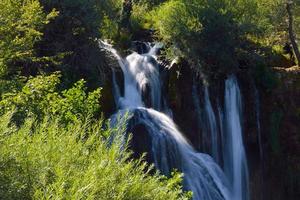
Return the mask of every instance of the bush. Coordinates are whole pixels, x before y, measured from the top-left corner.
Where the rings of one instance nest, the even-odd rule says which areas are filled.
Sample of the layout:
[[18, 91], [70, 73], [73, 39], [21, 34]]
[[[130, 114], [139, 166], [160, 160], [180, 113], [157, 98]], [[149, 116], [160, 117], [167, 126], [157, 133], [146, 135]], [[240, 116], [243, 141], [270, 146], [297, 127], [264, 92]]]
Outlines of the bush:
[[106, 130], [102, 129], [102, 120], [96, 123], [92, 123], [87, 121], [73, 124], [67, 128], [63, 128], [54, 120], [45, 119], [42, 123], [35, 125], [35, 121], [31, 118], [27, 118], [25, 123], [19, 129], [10, 126], [11, 114], [7, 114], [0, 117], [0, 196], [4, 199], [92, 199], [110, 200], [112, 199], [119, 200], [133, 200], [137, 199], [162, 200], [188, 199], [187, 195], [182, 192], [181, 186], [178, 184], [181, 180], [180, 176], [176, 175], [170, 179], [157, 175], [159, 174], [150, 175], [146, 163], [141, 160], [130, 160], [130, 153], [124, 152], [120, 152], [119, 142], [112, 143], [108, 149], [104, 138], [114, 130], [108, 129]]
[[[176, 0], [160, 1], [153, 3], [149, 3], [154, 1], [142, 0], [135, 4], [132, 15], [132, 22], [136, 28], [153, 28], [156, 32], [157, 38], [165, 44], [166, 49], [165, 53], [171, 61], [175, 57], [182, 57], [190, 62], [189, 63], [195, 70], [205, 74], [214, 77], [219, 74], [227, 74], [237, 70], [240, 67], [252, 67], [252, 63], [247, 66], [241, 66], [245, 63], [243, 60], [245, 55], [252, 57], [259, 56], [263, 58], [264, 51], [259, 55], [256, 53], [263, 47], [270, 46], [276, 44], [282, 45], [286, 42], [283, 37], [285, 33], [285, 5], [283, 0], [257, 0], [251, 1], [243, 0], [239, 1], [223, 0], [210, 1], [208, 0]], [[144, 15], [140, 13], [149, 13]], [[256, 46], [252, 45], [256, 42]]]
[[201, 66], [207, 69], [213, 68], [216, 71], [221, 68], [231, 68], [236, 65], [236, 49], [238, 46], [239, 33], [237, 24], [234, 21], [231, 13], [226, 12], [226, 5], [220, 1], [215, 2], [209, 1], [204, 1], [196, 0], [192, 1], [178, 0], [171, 0], [154, 9], [149, 17], [152, 21], [154, 29], [157, 30], [158, 37], [165, 43], [171, 47], [171, 49], [180, 50], [182, 54], [176, 56], [182, 56], [189, 59], [192, 66], [199, 70]]
[[48, 23], [50, 19], [54, 18], [57, 14], [57, 12], [50, 10], [48, 15], [44, 11], [38, 0], [17, 0], [1, 0], [0, 3], [0, 76], [6, 76], [17, 71], [22, 70], [29, 71], [30, 65], [35, 65], [32, 63], [36, 62], [37, 58], [36, 52], [34, 47], [37, 42], [40, 41], [43, 35], [42, 30], [44, 26]]
[[46, 11], [54, 9], [59, 10], [59, 15], [45, 27], [43, 40], [36, 46], [41, 56], [50, 56], [54, 57], [61, 56], [59, 64], [51, 64], [52, 68], [48, 67], [48, 70], [61, 71], [63, 75], [63, 82], [71, 86], [73, 83], [82, 78], [86, 80], [93, 88], [98, 87], [104, 83], [106, 76], [107, 70], [105, 63], [105, 55], [100, 51], [97, 40], [94, 40], [102, 37], [109, 38], [114, 38], [118, 31], [118, 20], [121, 10], [121, 0], [92, 0], [88, 1], [82, 0], [40, 0]]
[[41, 120], [46, 115], [57, 119], [60, 123], [65, 125], [83, 119], [89, 115], [94, 116], [99, 116], [100, 112], [100, 107], [99, 102], [101, 90], [99, 89], [89, 93], [86, 92], [87, 89], [84, 85], [86, 81], [81, 80], [74, 84], [72, 88], [59, 92], [58, 87], [60, 80], [60, 73], [55, 73], [46, 77], [41, 75], [29, 79], [23, 87], [19, 90], [12, 91], [3, 95], [0, 104], [0, 115], [9, 111], [14, 111], [14, 121], [18, 124], [22, 124], [25, 118], [29, 116], [36, 117]]

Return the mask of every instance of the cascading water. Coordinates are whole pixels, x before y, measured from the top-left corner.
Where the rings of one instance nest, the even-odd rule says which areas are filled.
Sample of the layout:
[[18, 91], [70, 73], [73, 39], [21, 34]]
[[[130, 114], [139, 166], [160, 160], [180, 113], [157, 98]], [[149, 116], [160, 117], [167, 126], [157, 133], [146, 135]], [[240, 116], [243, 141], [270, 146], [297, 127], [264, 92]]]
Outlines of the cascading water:
[[[258, 89], [257, 89], [255, 85], [254, 88], [255, 106], [256, 117], [257, 133], [258, 144], [259, 148], [260, 160], [260, 170], [261, 176], [260, 178], [263, 190], [264, 192], [265, 186], [265, 181], [264, 179], [265, 175], [264, 156], [263, 149], [261, 132], [260, 115], [260, 98]], [[265, 194], [261, 193], [260, 195], [261, 199], [265, 199]]]
[[219, 138], [218, 131], [215, 114], [214, 113], [209, 97], [208, 87], [206, 85], [204, 95], [205, 95], [204, 100], [204, 104], [206, 115], [207, 124], [206, 127], [208, 133], [210, 133], [211, 141], [211, 154], [214, 159], [219, 163], [220, 163], [219, 146]]
[[215, 160], [219, 165], [221, 162], [220, 149], [219, 144], [220, 140], [219, 136], [219, 132], [216, 119], [215, 114], [213, 110], [209, 96], [208, 86], [204, 86], [204, 97], [203, 108], [199, 105], [201, 105], [201, 101], [198, 94], [198, 91], [196, 82], [194, 80], [193, 84], [192, 89], [193, 104], [194, 102], [195, 111], [197, 115], [197, 127], [203, 131], [201, 132], [202, 138], [202, 150], [210, 154]]
[[[189, 190], [193, 192], [193, 199], [198, 200], [231, 200], [231, 194], [229, 190], [229, 184], [222, 170], [209, 155], [201, 153], [197, 153], [188, 143], [182, 134], [178, 130], [171, 118], [160, 112], [142, 107], [133, 109], [120, 111], [112, 117], [112, 124], [117, 123], [119, 118], [127, 112], [132, 113], [128, 120], [129, 122], [129, 127], [134, 127], [141, 124], [145, 129], [151, 141], [147, 141], [143, 146], [147, 146], [151, 144], [150, 152], [147, 153], [151, 155], [151, 159], [156, 167], [164, 175], [169, 176], [174, 168], [184, 173], [183, 184], [185, 190]], [[133, 129], [129, 128], [129, 132]]]
[[225, 172], [229, 179], [232, 184], [233, 195], [232, 199], [237, 200], [247, 200], [249, 197], [248, 190], [248, 169], [245, 151], [243, 143], [242, 133], [241, 116], [241, 97], [240, 92], [236, 78], [234, 76], [230, 76], [225, 83], [225, 108], [224, 113], [225, 127], [225, 143], [224, 166]]
[[222, 161], [221, 163], [223, 168], [224, 168], [224, 164], [225, 150], [224, 152], [225, 146], [225, 141], [224, 143], [225, 139], [224, 126], [224, 113], [219, 103], [217, 107], [218, 112], [219, 128], [220, 132], [220, 136], [221, 146], [220, 148], [222, 153], [221, 152], [222, 157]]
[[257, 135], [259, 147], [260, 158], [262, 162], [263, 160], [263, 151], [262, 142], [261, 133], [260, 116], [260, 106], [259, 93], [256, 87], [254, 87], [255, 104], [256, 119], [257, 127]]
[[[161, 105], [162, 100], [161, 95], [161, 85], [159, 77], [159, 72], [156, 59], [155, 54], [158, 48], [156, 45], [150, 49], [149, 53], [141, 55], [135, 52], [123, 59], [112, 46], [101, 41], [100, 46], [110, 51], [116, 57], [124, 75], [124, 97], [119, 97], [117, 104], [120, 109], [138, 107], [145, 107], [145, 101], [148, 105], [147, 106], [151, 107], [157, 110], [161, 110], [163, 109]], [[113, 73], [113, 78], [114, 90], [114, 94], [120, 94], [119, 89], [115, 80], [115, 76]]]
[[[151, 158], [157, 169], [166, 175], [170, 175], [171, 170], [176, 169], [184, 173], [183, 184], [185, 189], [193, 191], [193, 199], [198, 200], [231, 200], [231, 193], [229, 190], [229, 184], [222, 170], [209, 155], [198, 153], [192, 148], [182, 134], [178, 130], [171, 118], [159, 111], [164, 110], [161, 106], [162, 101], [158, 65], [155, 59], [155, 49], [153, 48], [146, 54], [142, 54], [134, 53], [130, 55], [125, 59], [122, 59], [112, 47], [106, 44], [102, 44], [105, 48], [113, 53], [117, 59], [121, 67], [124, 74], [125, 89], [123, 98], [120, 96], [118, 101], [119, 112], [111, 117], [112, 124], [117, 124], [117, 121], [124, 116], [126, 112], [130, 112], [131, 118], [129, 116], [127, 129], [133, 127], [142, 126], [149, 139], [146, 144], [141, 146], [150, 146], [148, 154], [153, 158]], [[145, 93], [150, 91], [150, 101], [149, 106], [155, 109], [145, 108]], [[118, 91], [114, 94], [120, 94]], [[118, 86], [113, 87], [118, 89]]]
[[[223, 166], [225, 173], [231, 184], [232, 195], [231, 200], [246, 200], [249, 198], [248, 185], [248, 170], [246, 156], [242, 138], [241, 99], [240, 91], [238, 86], [238, 82], [234, 76], [230, 76], [225, 82], [225, 104], [223, 109], [218, 103], [217, 108], [217, 112], [214, 112], [209, 96], [208, 87], [204, 85], [204, 102], [202, 108], [200, 107], [201, 101], [197, 93], [197, 88], [194, 83], [192, 92], [196, 111], [198, 116], [201, 130], [204, 135], [204, 139], [202, 141], [209, 139], [210, 148], [206, 150], [215, 160], [220, 166]], [[216, 118], [216, 113], [218, 114]]]

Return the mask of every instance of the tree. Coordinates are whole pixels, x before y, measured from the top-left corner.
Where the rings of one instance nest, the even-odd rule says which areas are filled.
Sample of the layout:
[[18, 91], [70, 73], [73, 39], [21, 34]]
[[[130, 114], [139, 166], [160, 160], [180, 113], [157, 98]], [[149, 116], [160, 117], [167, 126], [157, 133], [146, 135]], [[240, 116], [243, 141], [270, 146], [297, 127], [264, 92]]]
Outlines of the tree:
[[86, 80], [89, 86], [95, 88], [103, 85], [106, 80], [109, 69], [107, 67], [105, 57], [101, 50], [99, 49], [98, 44], [95, 39], [103, 37], [106, 39], [114, 38], [118, 31], [118, 23], [120, 16], [122, 5], [122, 0], [71, 0], [40, 0], [46, 11], [54, 9], [58, 10], [60, 14], [57, 18], [47, 25], [44, 31], [44, 37], [37, 47], [40, 55], [58, 57], [60, 58], [59, 63], [50, 66], [48, 69], [52, 71], [61, 71], [63, 75], [63, 82], [68, 86], [72, 85], [73, 83], [82, 78]]
[[48, 14], [45, 13], [38, 0], [21, 0], [17, 1], [7, 0], [1, 0], [0, 3], [0, 76], [6, 76], [10, 74], [14, 74], [18, 71], [29, 71], [31, 67], [35, 64], [38, 59], [34, 46], [40, 41], [43, 35], [42, 30], [46, 24], [58, 14], [51, 9]]
[[300, 54], [298, 46], [296, 39], [296, 37], [293, 25], [294, 25], [293, 7], [294, 3], [292, 0], [288, 0], [286, 4], [286, 8], [288, 16], [288, 28], [289, 38], [297, 60], [298, 65], [300, 66]]

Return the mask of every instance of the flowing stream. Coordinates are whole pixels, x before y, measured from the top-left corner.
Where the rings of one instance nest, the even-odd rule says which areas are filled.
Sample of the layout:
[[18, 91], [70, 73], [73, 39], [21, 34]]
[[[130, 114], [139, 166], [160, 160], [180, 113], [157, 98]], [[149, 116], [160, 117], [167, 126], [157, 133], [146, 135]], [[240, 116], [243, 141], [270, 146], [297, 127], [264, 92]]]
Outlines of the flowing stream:
[[213, 110], [209, 96], [208, 88], [209, 87], [205, 86], [204, 99], [204, 105], [205, 109], [206, 117], [205, 116], [207, 122], [206, 125], [207, 129], [206, 127], [207, 134], [210, 134], [211, 142], [211, 154], [214, 159], [219, 163], [220, 163], [219, 146], [219, 140], [218, 129], [215, 114]]
[[[142, 126], [145, 137], [141, 141], [143, 147], [149, 147], [147, 152], [155, 166], [161, 173], [169, 176], [174, 169], [181, 171], [184, 175], [183, 180], [184, 189], [193, 191], [193, 200], [246, 200], [248, 197], [248, 178], [247, 163], [242, 139], [241, 114], [241, 101], [237, 81], [233, 76], [226, 80], [225, 103], [224, 109], [219, 108], [216, 113], [218, 114], [218, 119], [210, 102], [208, 88], [205, 88], [204, 107], [204, 112], [207, 119], [205, 121], [207, 129], [207, 134], [210, 134], [211, 142], [211, 156], [207, 154], [196, 152], [183, 135], [178, 129], [172, 118], [168, 116], [169, 110], [166, 106], [164, 97], [162, 93], [159, 65], [156, 58], [157, 46], [152, 46], [148, 52], [149, 53], [139, 54], [135, 52], [124, 58], [119, 55], [116, 50], [106, 43], [101, 42], [101, 47], [111, 52], [118, 61], [124, 76], [124, 94], [122, 97], [114, 73], [113, 78], [115, 100], [119, 111], [111, 117], [112, 124], [116, 124], [124, 116], [128, 116], [127, 131], [133, 127]], [[221, 161], [221, 157], [224, 157], [224, 171], [217, 163]], [[194, 102], [199, 103], [198, 97], [193, 93]], [[220, 120], [221, 126], [216, 125]], [[201, 109], [199, 105], [197, 108]]]

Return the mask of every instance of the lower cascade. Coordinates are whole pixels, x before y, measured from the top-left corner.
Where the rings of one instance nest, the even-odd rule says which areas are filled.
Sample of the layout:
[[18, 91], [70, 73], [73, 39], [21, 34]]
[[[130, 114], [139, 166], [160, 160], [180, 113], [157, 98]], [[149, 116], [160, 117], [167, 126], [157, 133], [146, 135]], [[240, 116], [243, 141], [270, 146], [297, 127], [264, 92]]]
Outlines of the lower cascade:
[[[161, 84], [159, 65], [156, 59], [157, 46], [151, 47], [148, 52], [143, 54], [133, 53], [125, 58], [123, 58], [109, 45], [103, 42], [100, 42], [101, 47], [109, 51], [116, 57], [124, 75], [124, 94], [122, 97], [113, 73], [113, 79], [115, 99], [119, 111], [110, 118], [113, 125], [117, 125], [120, 120], [126, 118], [126, 132], [134, 133], [131, 144], [134, 151], [147, 152], [147, 160], [154, 164], [157, 169], [164, 175], [169, 176], [174, 169], [183, 173], [183, 186], [185, 190], [192, 191], [194, 200], [248, 200], [248, 171], [245, 151], [243, 146], [241, 120], [241, 105], [240, 95], [236, 79], [232, 76], [226, 81], [225, 98], [225, 104], [224, 109], [220, 108], [214, 112], [211, 104], [209, 100], [208, 88], [205, 88], [205, 113], [211, 118], [206, 120], [209, 124], [206, 126], [208, 133], [212, 139], [210, 155], [205, 153], [200, 153], [195, 150], [179, 130], [168, 113], [169, 108], [166, 107], [165, 100], [161, 92]], [[218, 165], [221, 160], [219, 156], [223, 156], [223, 169]], [[220, 122], [219, 126], [215, 125]]]

